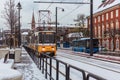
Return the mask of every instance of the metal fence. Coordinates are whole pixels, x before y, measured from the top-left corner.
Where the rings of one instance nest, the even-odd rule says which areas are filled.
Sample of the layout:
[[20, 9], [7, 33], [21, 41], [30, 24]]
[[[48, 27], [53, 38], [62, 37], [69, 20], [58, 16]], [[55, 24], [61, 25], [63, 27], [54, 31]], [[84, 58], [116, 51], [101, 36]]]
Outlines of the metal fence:
[[[59, 74], [60, 75], [63, 75], [65, 78], [65, 80], [72, 80], [70, 74], [71, 69], [77, 70], [78, 71], [82, 74], [82, 80], [91, 80], [89, 79], [92, 78], [95, 80], [107, 80], [103, 78], [94, 74], [87, 72], [86, 71], [74, 66], [64, 62], [53, 57], [48, 56], [50, 55], [44, 54], [40, 54], [43, 56], [41, 57], [37, 56], [36, 54], [37, 52], [25, 46], [23, 46], [28, 53], [31, 57], [38, 67], [42, 72], [44, 75], [45, 73], [45, 78], [49, 80], [59, 80], [60, 78]], [[61, 72], [60, 68], [60, 64], [64, 65], [65, 67], [65, 73]], [[55, 74], [57, 75], [52, 75], [53, 69], [55, 70]], [[56, 63], [55, 63], [53, 67], [53, 59]], [[79, 79], [77, 80], [81, 80], [81, 78]]]

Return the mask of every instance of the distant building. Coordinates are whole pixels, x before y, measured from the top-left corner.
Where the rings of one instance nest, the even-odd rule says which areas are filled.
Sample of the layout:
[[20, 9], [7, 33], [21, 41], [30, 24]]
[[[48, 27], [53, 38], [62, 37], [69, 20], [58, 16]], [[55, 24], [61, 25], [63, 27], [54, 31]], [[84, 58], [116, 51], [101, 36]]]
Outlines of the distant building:
[[70, 42], [71, 41], [75, 39], [78, 39], [83, 37], [83, 33], [81, 32], [73, 32], [75, 33], [71, 33], [67, 34], [67, 39], [68, 37]]
[[[113, 48], [113, 39], [109, 36], [105, 37], [104, 34], [104, 32], [108, 30], [108, 31], [112, 29], [115, 30], [120, 30], [120, 0], [103, 0], [101, 4], [102, 5], [99, 5], [98, 9], [94, 12], [93, 19], [94, 20], [93, 23], [93, 33], [95, 38], [98, 38], [100, 43], [98, 44], [101, 46], [105, 47], [109, 50], [112, 50]], [[115, 35], [115, 39], [114, 37], [115, 43], [115, 50], [120, 50], [120, 37], [119, 35]], [[88, 28], [90, 28], [90, 17], [88, 17]]]
[[24, 32], [20, 35], [22, 35], [21, 38], [22, 36], [21, 40], [22, 38], [22, 44], [26, 45], [28, 43], [27, 40], [28, 32]]
[[[10, 30], [4, 30], [2, 34], [3, 34], [3, 38], [2, 39], [4, 40], [2, 44], [8, 45], [9, 43], [10, 34], [11, 34]], [[21, 37], [22, 40], [20, 41], [25, 42], [26, 41], [25, 38], [26, 40], [25, 36], [28, 36], [24, 34], [27, 33], [31, 30], [29, 29], [21, 29], [21, 35], [22, 39]], [[13, 35], [18, 34], [14, 32]]]

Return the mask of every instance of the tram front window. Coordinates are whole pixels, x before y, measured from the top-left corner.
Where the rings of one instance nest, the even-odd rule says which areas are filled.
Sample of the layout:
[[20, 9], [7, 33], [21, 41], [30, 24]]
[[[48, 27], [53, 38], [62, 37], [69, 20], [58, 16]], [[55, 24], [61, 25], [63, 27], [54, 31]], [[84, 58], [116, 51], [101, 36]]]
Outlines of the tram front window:
[[53, 34], [39, 34], [39, 43], [55, 43], [55, 35]]

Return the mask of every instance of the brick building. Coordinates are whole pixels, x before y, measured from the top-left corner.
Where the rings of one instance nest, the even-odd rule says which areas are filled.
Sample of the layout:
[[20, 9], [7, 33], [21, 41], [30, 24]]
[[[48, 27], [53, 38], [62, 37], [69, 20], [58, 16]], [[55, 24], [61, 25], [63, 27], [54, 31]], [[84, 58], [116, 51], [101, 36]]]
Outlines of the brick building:
[[[93, 24], [93, 31], [94, 31], [93, 33], [94, 37], [99, 39], [99, 46], [101, 46], [105, 47], [109, 50], [112, 50], [113, 48], [113, 40], [114, 38], [114, 42], [115, 50], [120, 50], [120, 34], [115, 34], [115, 37], [113, 38], [110, 37], [110, 35], [105, 36], [105, 31], [107, 31], [114, 30], [115, 32], [120, 30], [120, 0], [103, 0], [100, 5], [99, 5], [97, 10], [94, 12], [93, 17], [93, 21], [94, 19]], [[88, 17], [88, 29], [90, 26], [90, 17]]]

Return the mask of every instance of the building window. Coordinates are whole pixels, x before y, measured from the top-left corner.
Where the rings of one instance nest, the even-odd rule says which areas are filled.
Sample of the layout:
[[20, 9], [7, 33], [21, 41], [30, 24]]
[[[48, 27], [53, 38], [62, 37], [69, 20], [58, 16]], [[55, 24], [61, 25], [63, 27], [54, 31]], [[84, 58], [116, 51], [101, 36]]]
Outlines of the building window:
[[106, 20], [108, 20], [108, 13], [106, 13]]
[[95, 25], [95, 37], [97, 37], [97, 32], [96, 34], [97, 30]]
[[119, 49], [119, 41], [117, 37], [116, 44], [116, 48]]
[[102, 15], [102, 21], [104, 21], [104, 15]]
[[119, 12], [120, 11], [116, 10], [116, 17], [118, 17]]
[[113, 10], [111, 13], [111, 18], [113, 18]]
[[103, 42], [102, 46], [106, 47], [106, 41], [104, 39]]
[[106, 24], [106, 30], [110, 29], [109, 28], [109, 24], [107, 22]]
[[117, 19], [116, 22], [116, 29], [119, 29], [119, 23]]
[[106, 42], [106, 46], [108, 50], [109, 48], [109, 40], [107, 38]]
[[98, 16], [98, 22], [100, 22], [100, 16]]
[[102, 24], [102, 37], [104, 37], [104, 30], [105, 32], [104, 28], [104, 24]]
[[113, 40], [111, 40], [111, 50], [113, 50]]
[[94, 22], [96, 23], [96, 18], [94, 18]]
[[111, 22], [111, 29], [114, 29], [113, 22]]
[[100, 33], [101, 29], [100, 31], [100, 25], [98, 25], [98, 36], [100, 39]]

